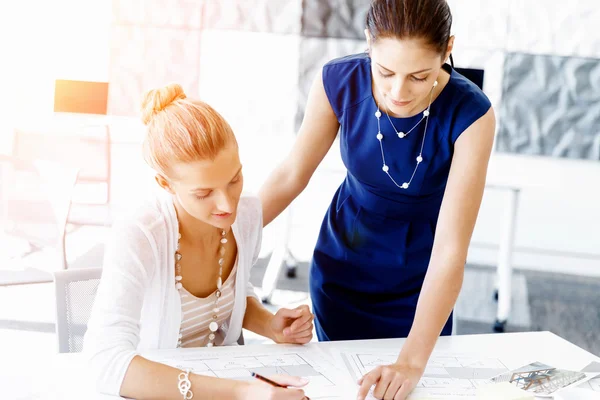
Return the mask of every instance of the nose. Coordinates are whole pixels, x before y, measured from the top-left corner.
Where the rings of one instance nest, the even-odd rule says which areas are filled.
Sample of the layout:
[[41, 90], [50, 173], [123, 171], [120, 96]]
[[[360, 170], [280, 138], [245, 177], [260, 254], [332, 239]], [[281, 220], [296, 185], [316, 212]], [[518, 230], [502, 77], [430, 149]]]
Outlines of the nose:
[[399, 77], [395, 79], [392, 85], [391, 92], [390, 94], [394, 100], [399, 101], [407, 100], [409, 96], [409, 90], [408, 86], [409, 86], [406, 82], [403, 77]]
[[219, 195], [217, 199], [216, 205], [220, 213], [233, 213], [235, 210], [237, 205], [237, 201], [235, 197], [230, 194], [226, 191], [222, 191]]

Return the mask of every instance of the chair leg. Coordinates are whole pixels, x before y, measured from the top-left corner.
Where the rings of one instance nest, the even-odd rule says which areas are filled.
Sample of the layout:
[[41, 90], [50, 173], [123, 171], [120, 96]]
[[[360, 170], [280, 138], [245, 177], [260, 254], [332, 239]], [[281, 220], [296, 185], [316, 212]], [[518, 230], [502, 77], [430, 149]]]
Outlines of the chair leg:
[[285, 261], [286, 269], [286, 276], [291, 279], [293, 279], [297, 277], [297, 267], [298, 263], [296, 259], [291, 252], [289, 248], [287, 248], [286, 251]]
[[511, 308], [512, 288], [512, 258], [516, 225], [517, 212], [519, 196], [519, 189], [510, 189], [507, 193], [507, 200], [503, 230], [503, 232], [499, 248], [498, 273], [498, 307], [496, 320], [494, 326], [494, 331], [499, 332], [504, 332], [506, 324], [508, 320]]

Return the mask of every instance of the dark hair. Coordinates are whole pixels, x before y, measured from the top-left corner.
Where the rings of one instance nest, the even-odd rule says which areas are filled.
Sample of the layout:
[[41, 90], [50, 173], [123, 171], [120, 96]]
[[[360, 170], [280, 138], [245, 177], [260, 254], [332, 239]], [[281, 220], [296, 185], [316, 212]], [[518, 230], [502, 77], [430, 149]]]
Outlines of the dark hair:
[[426, 40], [434, 49], [442, 54], [446, 51], [451, 32], [452, 15], [446, 0], [372, 0], [366, 19], [366, 25], [373, 41], [381, 37], [392, 37], [400, 39], [409, 38], [421, 38]]

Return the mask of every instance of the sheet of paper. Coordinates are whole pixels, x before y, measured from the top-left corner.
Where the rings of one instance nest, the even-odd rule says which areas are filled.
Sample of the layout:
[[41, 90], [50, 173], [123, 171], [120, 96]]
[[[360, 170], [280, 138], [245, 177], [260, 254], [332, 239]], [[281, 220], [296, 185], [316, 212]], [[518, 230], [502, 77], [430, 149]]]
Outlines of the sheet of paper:
[[568, 388], [558, 393], [554, 398], [556, 400], [596, 400], [600, 399], [600, 375], [583, 383], [574, 388]]
[[582, 369], [582, 372], [591, 373], [599, 373], [600, 375], [600, 362], [593, 362], [591, 363]]
[[487, 385], [479, 387], [477, 391], [477, 396], [478, 400], [534, 400], [533, 394], [524, 391], [507, 382], [503, 382], [497, 384]]
[[315, 346], [308, 345], [304, 346], [258, 346], [220, 347], [210, 351], [203, 349], [179, 349], [175, 351], [164, 351], [154, 354], [144, 355], [149, 359], [181, 369], [190, 368], [192, 372], [201, 375], [240, 380], [252, 380], [251, 372], [255, 372], [265, 376], [278, 374], [298, 376], [309, 379], [309, 384], [303, 388], [305, 392], [311, 399], [327, 400], [344, 400], [356, 397], [356, 392], [352, 392], [353, 385], [349, 385], [349, 377], [332, 364], [332, 358]]
[[[477, 399], [477, 389], [481, 386], [490, 384], [489, 379], [508, 370], [500, 359], [494, 358], [479, 357], [475, 355], [434, 353], [428, 363], [423, 376], [411, 394], [408, 399], [412, 400]], [[349, 349], [336, 351], [332, 354], [337, 364], [344, 366], [355, 382], [362, 376], [379, 365], [392, 364], [397, 358], [397, 352], [383, 352], [366, 349], [362, 350]], [[372, 395], [368, 399], [375, 399]]]
[[581, 370], [589, 375], [594, 375], [591, 379], [573, 388], [566, 389], [565, 391], [561, 392], [562, 399], [576, 399], [580, 400], [595, 399], [600, 399], [600, 362], [593, 362]]
[[594, 378], [576, 387], [578, 389], [586, 390], [598, 393], [598, 396], [600, 396], [600, 376], [598, 376]]

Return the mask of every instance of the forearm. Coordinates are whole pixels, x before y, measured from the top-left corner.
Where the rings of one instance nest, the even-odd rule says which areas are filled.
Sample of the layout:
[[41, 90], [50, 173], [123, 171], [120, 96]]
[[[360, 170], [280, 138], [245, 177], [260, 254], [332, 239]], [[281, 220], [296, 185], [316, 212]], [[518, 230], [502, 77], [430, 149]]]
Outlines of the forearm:
[[266, 226], [271, 222], [284, 210], [288, 207], [291, 203], [304, 189], [309, 182], [303, 180], [293, 173], [289, 173], [290, 168], [284, 163], [272, 172], [259, 191], [259, 196], [262, 202], [263, 214], [263, 225]]
[[[178, 400], [182, 399], [182, 395], [179, 391], [178, 384], [178, 377], [182, 370], [148, 360], [137, 355], [131, 361], [120, 390], [120, 396], [128, 398], [133, 398], [141, 400], [168, 399]], [[205, 400], [222, 399], [226, 398], [235, 399], [239, 398], [245, 389], [245, 383], [231, 380], [197, 375], [189, 373], [189, 378], [191, 385], [191, 390], [194, 394], [194, 399]]]
[[398, 359], [409, 363], [424, 367], [428, 360], [443, 328], [446, 323], [459, 295], [464, 275], [464, 258], [440, 255], [432, 258], [421, 292], [418, 302], [414, 321], [410, 332]]
[[244, 328], [275, 341], [275, 337], [270, 327], [273, 314], [268, 310], [254, 297], [247, 297], [247, 302], [246, 311], [243, 322], [243, 328]]

